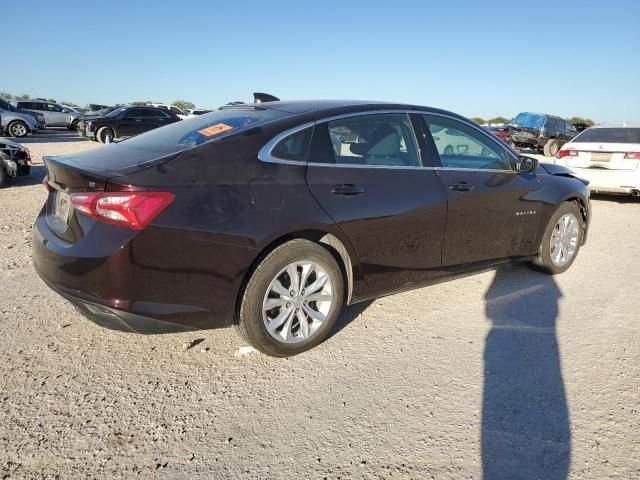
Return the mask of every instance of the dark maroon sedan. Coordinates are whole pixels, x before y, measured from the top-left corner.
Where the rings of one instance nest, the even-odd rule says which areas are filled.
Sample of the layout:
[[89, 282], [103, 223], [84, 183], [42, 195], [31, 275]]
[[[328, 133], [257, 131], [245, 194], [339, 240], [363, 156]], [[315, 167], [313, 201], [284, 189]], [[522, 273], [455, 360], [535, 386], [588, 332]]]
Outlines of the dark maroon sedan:
[[329, 333], [343, 306], [508, 262], [521, 260], [554, 275], [570, 267], [586, 237], [590, 216], [588, 187], [566, 169], [520, 156], [501, 141], [463, 117], [445, 111], [416, 106], [365, 102], [307, 101], [232, 106], [148, 132], [125, 141], [73, 155], [46, 158], [49, 196], [34, 225], [34, 265], [44, 280], [94, 322], [110, 328], [146, 333], [222, 327], [235, 324], [242, 335], [257, 348], [273, 356], [297, 354], [321, 342]]

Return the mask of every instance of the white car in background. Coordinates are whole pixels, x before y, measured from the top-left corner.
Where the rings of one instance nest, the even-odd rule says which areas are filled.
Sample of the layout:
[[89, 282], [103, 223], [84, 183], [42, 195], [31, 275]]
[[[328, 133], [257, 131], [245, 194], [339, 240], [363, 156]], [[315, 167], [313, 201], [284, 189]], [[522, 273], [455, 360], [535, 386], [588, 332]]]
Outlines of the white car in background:
[[577, 175], [590, 181], [589, 189], [594, 192], [625, 194], [640, 196], [640, 125], [624, 125], [604, 125], [592, 127], [582, 132], [563, 146], [556, 156], [555, 163], [565, 166], [574, 171]]
[[174, 105], [163, 104], [159, 103], [153, 103], [146, 106], [151, 106], [171, 111], [176, 114], [179, 118], [183, 120], [191, 117], [194, 115], [187, 113], [178, 107]]

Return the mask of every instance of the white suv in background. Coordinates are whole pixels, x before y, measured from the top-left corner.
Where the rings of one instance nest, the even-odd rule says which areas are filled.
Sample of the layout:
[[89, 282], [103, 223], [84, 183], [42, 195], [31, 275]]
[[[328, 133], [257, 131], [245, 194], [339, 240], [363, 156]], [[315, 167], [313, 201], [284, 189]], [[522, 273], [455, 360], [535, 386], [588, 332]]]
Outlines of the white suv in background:
[[194, 115], [192, 115], [187, 113], [175, 105], [161, 104], [157, 103], [159, 104], [150, 104], [146, 106], [151, 106], [159, 108], [166, 110], [169, 110], [176, 114], [179, 118], [183, 120], [189, 118]]
[[579, 176], [590, 181], [589, 189], [594, 192], [625, 194], [640, 196], [640, 125], [604, 125], [592, 127], [582, 132], [569, 142], [565, 144], [556, 156], [555, 163], [566, 166], [572, 170]]

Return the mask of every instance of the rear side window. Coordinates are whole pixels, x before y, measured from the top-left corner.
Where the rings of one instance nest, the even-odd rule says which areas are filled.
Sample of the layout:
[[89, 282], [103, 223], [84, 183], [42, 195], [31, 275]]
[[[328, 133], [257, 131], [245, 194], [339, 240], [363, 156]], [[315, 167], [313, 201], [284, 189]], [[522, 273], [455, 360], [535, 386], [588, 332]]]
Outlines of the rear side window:
[[271, 156], [278, 159], [303, 162], [306, 161], [313, 128], [310, 127], [290, 135], [282, 140], [275, 146], [271, 152]]
[[138, 109], [131, 109], [127, 111], [126, 112], [123, 117], [125, 119], [139, 119], [141, 115], [140, 114], [140, 110]]
[[126, 144], [133, 147], [137, 146], [147, 148], [168, 149], [177, 151], [192, 147], [230, 135], [246, 131], [252, 128], [259, 127], [264, 124], [290, 115], [289, 113], [271, 109], [239, 108], [226, 108], [208, 114], [191, 118], [174, 123], [125, 140]]
[[310, 161], [318, 163], [328, 163], [362, 165], [379, 166], [417, 166], [421, 164], [410, 120], [407, 114], [399, 113], [390, 113], [356, 116], [335, 120], [319, 126], [314, 135], [313, 150]]
[[610, 128], [591, 128], [584, 131], [577, 136], [573, 141], [578, 142], [614, 143], [640, 144], [640, 128]]

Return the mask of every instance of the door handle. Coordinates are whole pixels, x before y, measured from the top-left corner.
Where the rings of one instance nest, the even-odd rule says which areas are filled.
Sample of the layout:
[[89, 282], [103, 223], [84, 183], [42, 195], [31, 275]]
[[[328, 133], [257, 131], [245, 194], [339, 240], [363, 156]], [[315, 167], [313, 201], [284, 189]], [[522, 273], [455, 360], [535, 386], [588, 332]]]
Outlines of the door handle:
[[467, 192], [472, 190], [476, 187], [473, 185], [468, 184], [465, 182], [459, 182], [455, 184], [450, 186], [449, 189], [455, 191], [463, 192]]
[[331, 189], [331, 193], [335, 195], [347, 196], [348, 197], [357, 195], [365, 193], [365, 190], [363, 186], [359, 186], [351, 184], [344, 184], [342, 185], [334, 185]]

